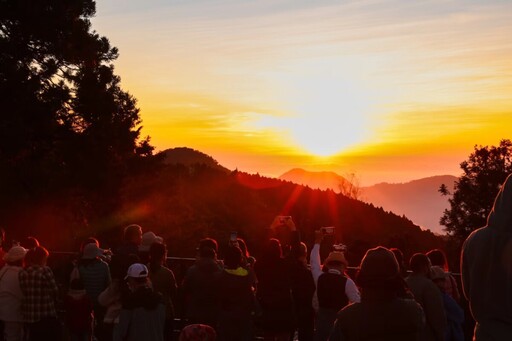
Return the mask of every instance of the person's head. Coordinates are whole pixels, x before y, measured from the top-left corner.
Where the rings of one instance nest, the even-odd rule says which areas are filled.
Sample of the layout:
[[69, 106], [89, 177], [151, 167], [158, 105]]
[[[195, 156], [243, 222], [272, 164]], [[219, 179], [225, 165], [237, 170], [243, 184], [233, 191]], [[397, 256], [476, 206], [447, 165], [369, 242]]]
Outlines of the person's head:
[[224, 258], [224, 264], [225, 268], [230, 269], [236, 269], [241, 266], [242, 260], [242, 252], [240, 248], [236, 246], [230, 246], [226, 248]]
[[39, 246], [35, 248], [28, 251], [26, 255], [26, 259], [31, 263], [28, 265], [45, 266], [49, 255], [48, 251], [43, 247]]
[[40, 246], [40, 244], [38, 240], [34, 237], [32, 236], [28, 236], [21, 241], [20, 245], [26, 249], [28, 250], [33, 249], [39, 246]]
[[392, 293], [396, 293], [403, 285], [403, 280], [400, 275], [398, 263], [393, 253], [386, 248], [380, 246], [369, 250], [368, 250], [362, 260], [360, 265], [360, 269], [357, 275], [356, 280], [357, 284], [363, 289], [363, 294], [365, 289], [376, 290]]
[[128, 269], [125, 278], [128, 284], [129, 288], [133, 291], [141, 287], [147, 286], [148, 282], [148, 277], [149, 273], [147, 268], [144, 264], [138, 263], [133, 263]]
[[299, 244], [293, 247], [292, 246], [291, 253], [292, 257], [301, 262], [306, 262], [307, 258], [307, 254], [308, 250], [306, 244], [302, 242], [299, 243]]
[[425, 254], [419, 253], [415, 253], [411, 258], [409, 264], [410, 270], [415, 274], [422, 274], [428, 277], [430, 276], [430, 270], [431, 264], [429, 259]]
[[94, 237], [88, 237], [81, 243], [80, 248], [80, 252], [83, 253], [84, 249], [85, 246], [89, 244], [95, 244], [98, 248], [100, 244], [98, 240]]
[[218, 253], [218, 244], [216, 240], [212, 238], [206, 237], [208, 238], [204, 238], [199, 241], [199, 246], [198, 248], [200, 249], [204, 247], [210, 248], [214, 250], [217, 255]]
[[125, 242], [132, 243], [138, 245], [140, 245], [142, 241], [142, 227], [136, 224], [132, 224], [127, 226], [124, 229], [123, 235], [123, 239]]
[[161, 243], [156, 242], [152, 243], [149, 249], [149, 259], [151, 263], [156, 264], [162, 264], [164, 263], [166, 259], [167, 253], [166, 245], [162, 243]]
[[217, 255], [217, 254], [214, 249], [211, 248], [206, 246], [203, 246], [199, 248], [198, 253], [198, 257], [204, 259], [216, 259]]
[[26, 255], [28, 250], [24, 248], [21, 246], [14, 246], [9, 249], [9, 251], [4, 255], [3, 260], [9, 265], [22, 267], [24, 262], [24, 259]]
[[343, 273], [346, 269], [348, 267], [348, 263], [344, 255], [344, 253], [338, 251], [334, 251], [329, 253], [328, 257], [325, 259], [324, 264], [327, 269], [334, 269], [339, 271]]
[[430, 275], [431, 279], [439, 288], [443, 293], [445, 291], [446, 279], [446, 275], [444, 271], [441, 267], [437, 266], [432, 266], [431, 268]]
[[440, 267], [446, 271], [448, 271], [448, 266], [446, 257], [445, 253], [441, 250], [439, 249], [435, 249], [430, 251], [426, 254], [428, 258], [429, 258], [432, 265], [432, 266], [436, 266]]
[[274, 238], [270, 238], [265, 245], [264, 250], [264, 254], [263, 252], [262, 258], [270, 261], [278, 259], [282, 257], [282, 251], [281, 244], [279, 240]]
[[142, 240], [140, 245], [139, 246], [139, 251], [145, 252], [149, 252], [150, 248], [153, 243], [163, 243], [164, 241], [162, 237], [156, 235], [154, 232], [148, 231], [142, 235]]

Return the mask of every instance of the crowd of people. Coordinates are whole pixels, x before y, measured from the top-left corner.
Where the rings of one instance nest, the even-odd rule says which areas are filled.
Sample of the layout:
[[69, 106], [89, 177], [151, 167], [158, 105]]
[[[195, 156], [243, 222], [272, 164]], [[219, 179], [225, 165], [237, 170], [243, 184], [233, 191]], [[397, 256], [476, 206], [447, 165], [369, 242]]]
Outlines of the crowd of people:
[[[33, 236], [0, 251], [0, 316], [3, 340], [60, 340], [101, 341], [148, 340], [155, 341], [180, 340], [253, 340], [257, 335], [266, 340], [336, 341], [353, 340], [412, 340], [463, 341], [464, 312], [460, 306], [461, 297], [457, 282], [448, 270], [446, 257], [440, 249], [415, 254], [409, 259], [407, 272], [402, 251], [378, 246], [367, 251], [353, 279], [347, 273], [348, 264], [343, 248], [334, 248], [321, 264], [320, 246], [325, 233], [316, 230], [314, 244], [309, 253], [290, 217], [277, 217], [270, 229], [284, 225], [291, 235], [284, 246], [278, 238], [268, 239], [258, 260], [251, 256], [243, 239], [231, 238], [220, 260], [217, 240], [205, 238], [198, 242], [196, 260], [188, 269], [179, 283], [167, 265], [167, 251], [164, 239], [138, 225], [125, 227], [122, 244], [113, 251], [101, 249], [98, 239], [88, 238], [82, 243], [78, 256], [71, 265], [64, 295], [47, 263], [49, 253]], [[474, 232], [465, 243], [462, 255], [462, 280], [464, 292], [476, 321], [475, 340], [512, 340], [512, 237], [512, 181], [509, 177], [498, 195], [487, 226]], [[177, 305], [183, 306], [184, 325], [175, 325]], [[6, 240], [3, 230], [0, 240]]]

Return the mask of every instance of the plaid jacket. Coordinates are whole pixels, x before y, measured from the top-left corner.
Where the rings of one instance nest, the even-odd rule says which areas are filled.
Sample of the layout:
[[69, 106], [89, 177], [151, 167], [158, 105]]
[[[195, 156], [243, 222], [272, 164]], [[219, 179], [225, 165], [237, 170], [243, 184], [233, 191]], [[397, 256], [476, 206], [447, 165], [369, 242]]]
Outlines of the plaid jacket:
[[40, 321], [43, 317], [56, 317], [57, 315], [55, 306], [58, 293], [58, 288], [53, 273], [49, 267], [31, 266], [20, 272], [19, 277], [21, 289], [24, 295], [22, 302], [22, 312], [25, 322], [31, 323]]

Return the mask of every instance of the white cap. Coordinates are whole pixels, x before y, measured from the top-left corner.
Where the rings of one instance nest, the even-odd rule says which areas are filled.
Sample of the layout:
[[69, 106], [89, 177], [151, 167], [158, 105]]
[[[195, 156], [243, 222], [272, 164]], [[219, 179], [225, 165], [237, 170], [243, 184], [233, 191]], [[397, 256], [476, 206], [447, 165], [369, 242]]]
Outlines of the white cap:
[[143, 264], [139, 263], [134, 263], [128, 268], [127, 273], [125, 280], [129, 278], [129, 277], [134, 278], [144, 278], [148, 277], [148, 271], [147, 267]]

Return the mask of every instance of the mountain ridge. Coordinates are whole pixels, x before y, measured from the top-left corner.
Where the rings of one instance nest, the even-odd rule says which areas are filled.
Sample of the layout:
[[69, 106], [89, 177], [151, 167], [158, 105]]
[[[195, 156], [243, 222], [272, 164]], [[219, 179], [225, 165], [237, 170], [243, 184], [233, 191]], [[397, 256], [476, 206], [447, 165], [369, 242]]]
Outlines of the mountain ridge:
[[[366, 202], [393, 212], [399, 215], [404, 215], [423, 228], [428, 229], [440, 234], [444, 234], [443, 227], [439, 224], [439, 220], [445, 209], [449, 208], [448, 198], [441, 195], [438, 191], [441, 184], [445, 184], [451, 191], [457, 178], [452, 175], [435, 175], [400, 183], [381, 182], [370, 186], [363, 186], [359, 188], [357, 199]], [[313, 172], [298, 168], [295, 168], [283, 174], [278, 178], [300, 184], [306, 185], [312, 188], [329, 189], [339, 192], [341, 184], [348, 179], [333, 172]]]

